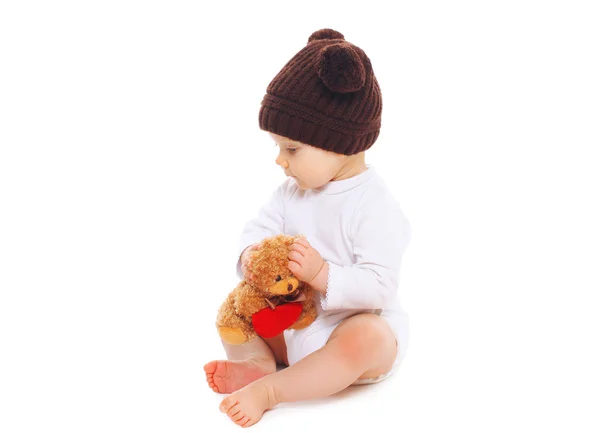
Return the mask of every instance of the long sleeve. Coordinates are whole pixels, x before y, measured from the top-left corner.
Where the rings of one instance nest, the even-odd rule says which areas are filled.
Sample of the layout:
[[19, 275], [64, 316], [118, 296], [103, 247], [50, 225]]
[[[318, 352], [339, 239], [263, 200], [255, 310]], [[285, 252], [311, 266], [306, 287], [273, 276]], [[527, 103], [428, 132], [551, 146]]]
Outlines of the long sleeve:
[[284, 229], [284, 197], [289, 181], [289, 177], [277, 188], [269, 199], [258, 212], [258, 215], [246, 223], [242, 232], [239, 242], [237, 267], [236, 271], [239, 278], [243, 278], [241, 267], [241, 255], [247, 247], [262, 240], [267, 237], [283, 233]]
[[329, 262], [328, 284], [326, 294], [321, 301], [323, 310], [344, 309], [375, 309], [384, 308], [396, 295], [398, 289], [400, 269], [403, 254], [411, 238], [411, 227], [394, 199], [388, 196], [385, 200], [375, 200], [367, 201], [358, 207], [353, 221], [351, 225], [353, 233], [351, 239], [355, 262], [350, 266], [342, 266]]

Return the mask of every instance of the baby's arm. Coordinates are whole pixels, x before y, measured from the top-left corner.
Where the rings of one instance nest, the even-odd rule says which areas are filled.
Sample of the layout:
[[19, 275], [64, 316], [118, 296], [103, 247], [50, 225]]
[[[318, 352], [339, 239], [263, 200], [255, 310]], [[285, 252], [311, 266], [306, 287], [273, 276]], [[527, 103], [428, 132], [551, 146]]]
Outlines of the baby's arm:
[[375, 309], [384, 308], [395, 295], [398, 289], [400, 268], [403, 254], [410, 240], [411, 234], [410, 226], [395, 200], [390, 199], [383, 201], [366, 202], [357, 209], [357, 213], [352, 225], [352, 240], [355, 263], [350, 266], [341, 266], [328, 261], [328, 268], [326, 296], [322, 300], [323, 310], [340, 309]]
[[239, 241], [237, 269], [237, 276], [241, 279], [243, 278], [242, 259], [242, 253], [250, 246], [258, 243], [267, 237], [283, 233], [284, 229], [284, 214], [283, 203], [285, 191], [289, 182], [290, 177], [281, 184], [266, 203], [259, 211], [257, 216], [246, 223]]

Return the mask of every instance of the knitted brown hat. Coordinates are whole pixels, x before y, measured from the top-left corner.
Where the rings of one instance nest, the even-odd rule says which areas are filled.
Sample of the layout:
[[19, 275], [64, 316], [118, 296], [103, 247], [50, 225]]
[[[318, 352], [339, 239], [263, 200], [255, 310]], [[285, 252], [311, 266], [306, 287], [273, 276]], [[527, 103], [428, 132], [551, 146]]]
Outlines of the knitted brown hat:
[[341, 154], [352, 155], [370, 148], [378, 137], [381, 122], [382, 98], [379, 86], [372, 69], [371, 62], [362, 49], [346, 41], [341, 33], [331, 29], [322, 29], [315, 32], [309, 37], [307, 45], [290, 60], [270, 83], [261, 104], [259, 115], [259, 124], [261, 129], [326, 150]]

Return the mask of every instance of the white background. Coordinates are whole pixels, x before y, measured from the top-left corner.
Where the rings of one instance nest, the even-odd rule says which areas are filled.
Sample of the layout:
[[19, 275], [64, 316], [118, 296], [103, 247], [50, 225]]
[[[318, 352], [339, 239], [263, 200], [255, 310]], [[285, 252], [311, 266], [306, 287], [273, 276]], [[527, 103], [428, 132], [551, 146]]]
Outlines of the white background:
[[368, 52], [382, 89], [384, 102], [381, 136], [366, 158], [386, 180], [413, 226], [413, 239], [405, 255], [400, 292], [411, 321], [411, 343], [399, 374], [377, 386], [354, 388], [336, 397], [282, 406], [265, 414], [255, 431], [301, 431], [356, 427], [374, 430], [424, 431], [596, 431], [600, 430], [599, 265], [600, 106], [599, 15], [592, 1], [520, 1], [308, 2], [220, 2], [216, 6], [193, 1], [1, 2], [0, 20], [0, 432], [198, 432], [239, 430], [217, 409], [221, 398], [207, 388], [201, 366], [224, 355], [213, 324], [217, 308], [237, 282], [235, 270], [237, 243], [242, 228], [284, 178], [273, 142], [258, 127], [258, 110], [267, 85], [283, 65], [303, 47], [312, 32], [328, 26]]

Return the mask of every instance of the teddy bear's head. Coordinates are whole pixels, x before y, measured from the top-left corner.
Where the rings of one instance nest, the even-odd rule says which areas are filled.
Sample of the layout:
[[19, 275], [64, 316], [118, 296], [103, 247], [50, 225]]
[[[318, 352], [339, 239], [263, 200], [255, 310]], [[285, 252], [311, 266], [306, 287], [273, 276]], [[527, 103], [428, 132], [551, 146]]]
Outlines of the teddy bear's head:
[[263, 240], [256, 249], [251, 252], [248, 270], [253, 277], [247, 283], [251, 285], [255, 289], [266, 295], [280, 295], [292, 297], [297, 294], [300, 286], [300, 282], [288, 268], [290, 247], [296, 237], [280, 234]]

